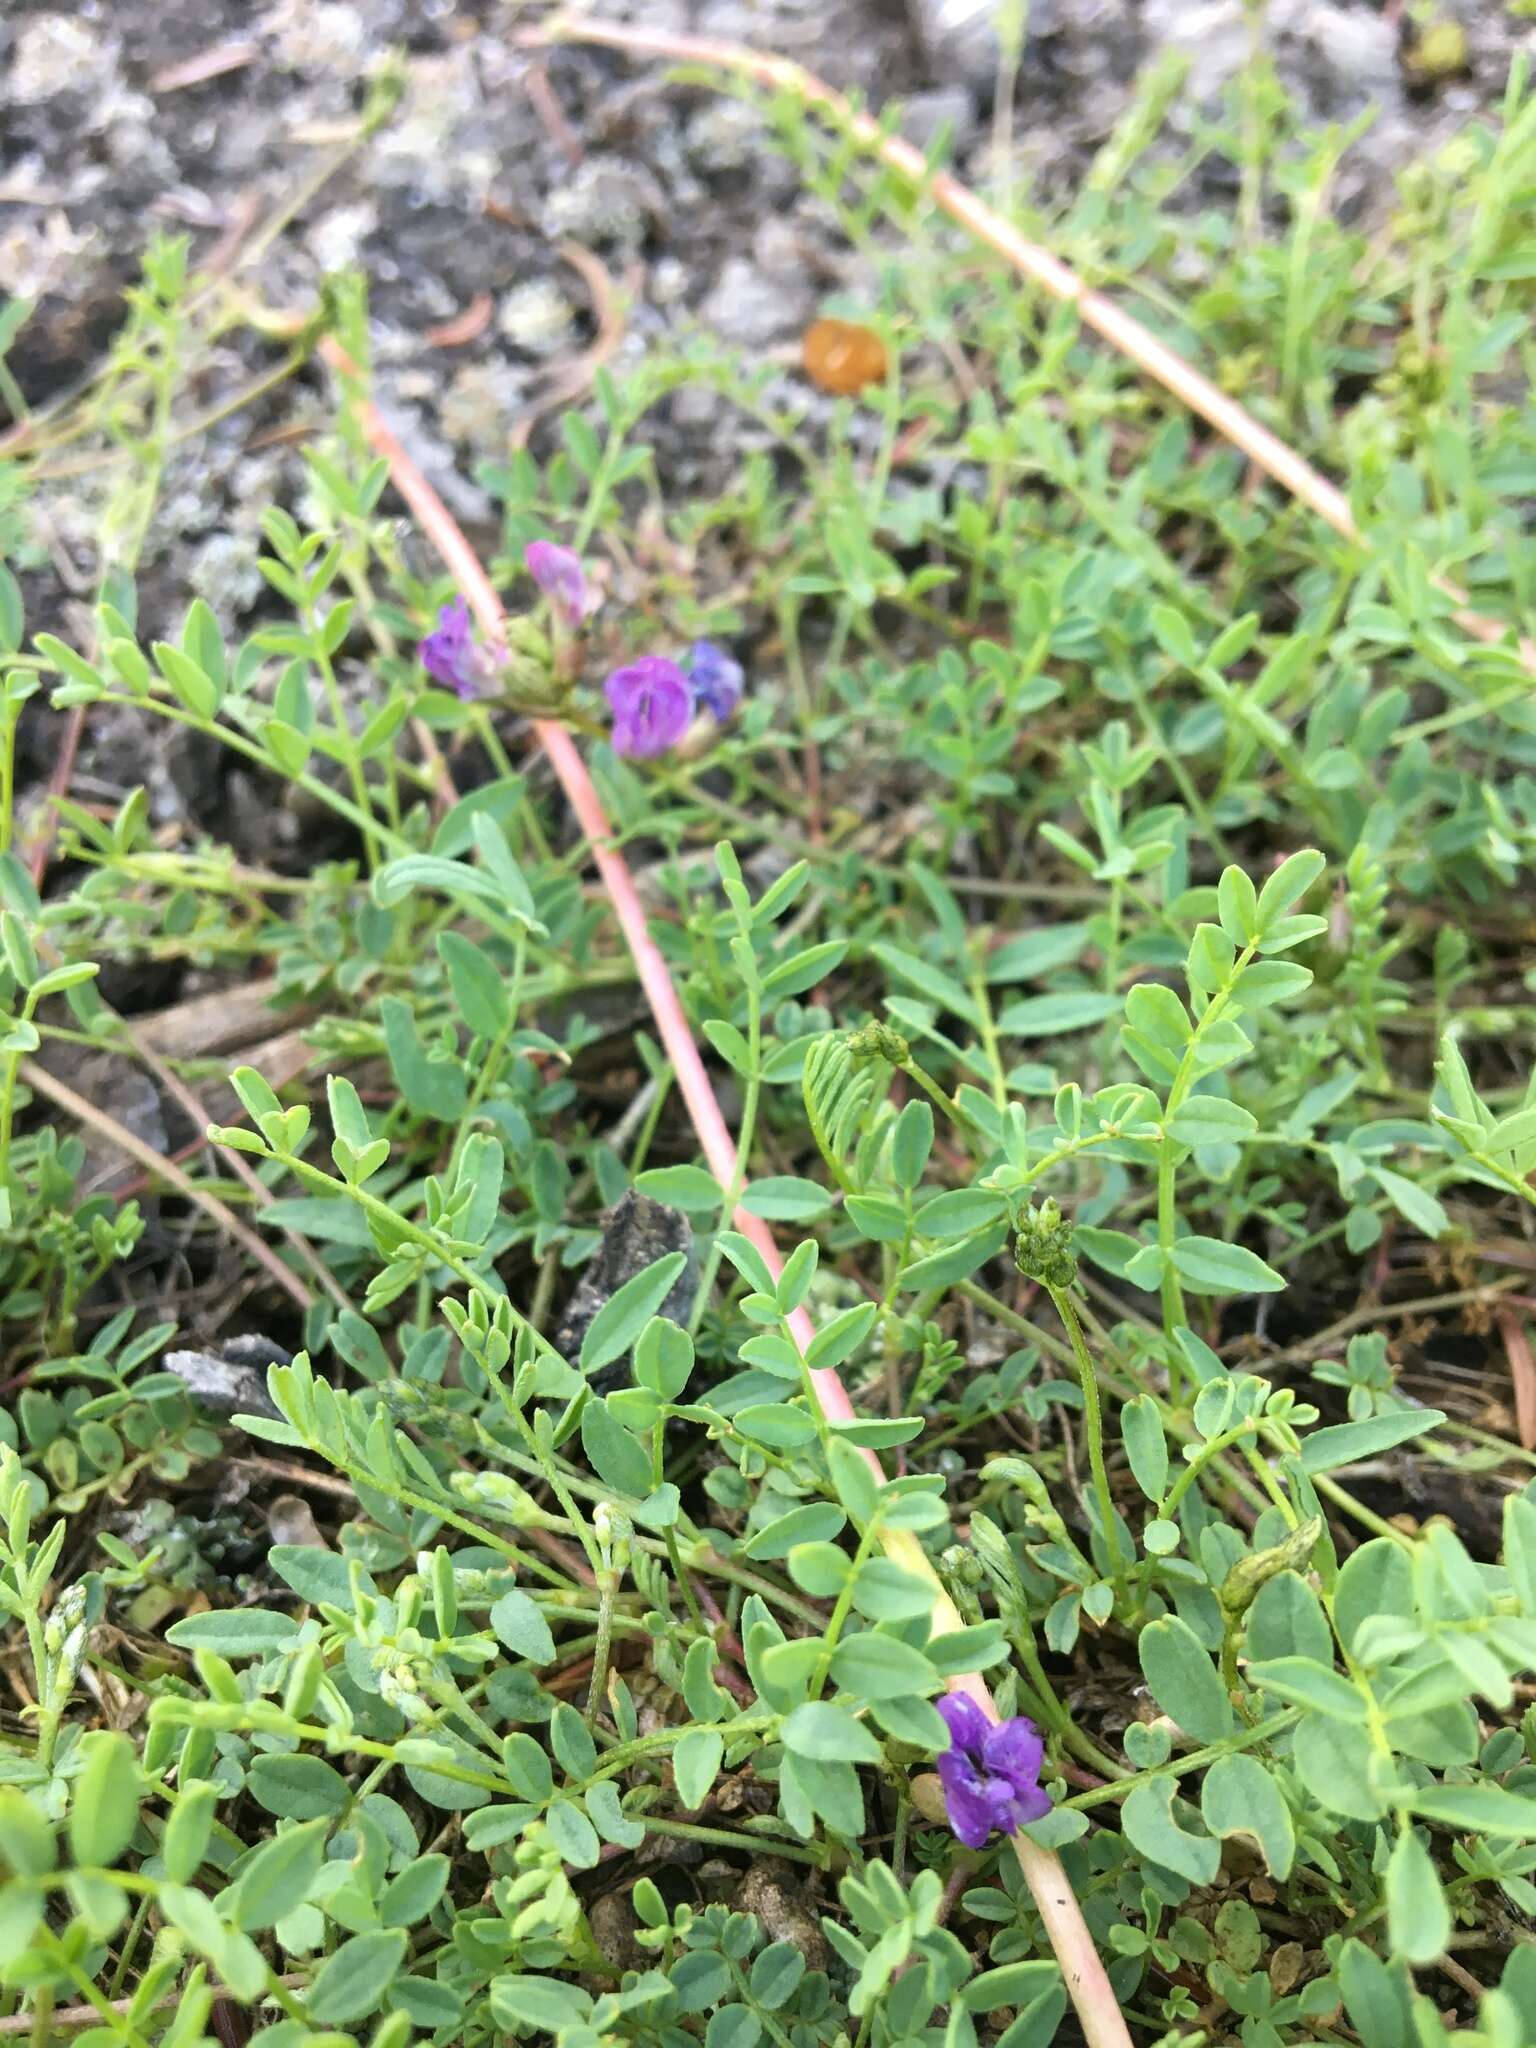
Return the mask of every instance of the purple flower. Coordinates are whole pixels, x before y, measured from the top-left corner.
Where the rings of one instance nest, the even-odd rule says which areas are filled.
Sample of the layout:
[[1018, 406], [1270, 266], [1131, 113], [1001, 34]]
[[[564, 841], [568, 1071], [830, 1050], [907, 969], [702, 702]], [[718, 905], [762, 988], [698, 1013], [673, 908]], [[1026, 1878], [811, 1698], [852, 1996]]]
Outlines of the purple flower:
[[613, 714], [612, 741], [618, 754], [639, 757], [656, 756], [674, 745], [685, 733], [693, 715], [694, 693], [690, 681], [677, 664], [662, 657], [646, 656], [611, 673], [603, 687]]
[[537, 586], [550, 598], [557, 614], [568, 627], [577, 628], [592, 607], [580, 558], [573, 551], [541, 538], [527, 545], [524, 557], [526, 567]]
[[708, 640], [694, 642], [687, 658], [687, 671], [699, 705], [721, 723], [734, 709], [742, 694], [744, 675], [741, 665], [727, 652]]
[[440, 609], [437, 628], [423, 639], [418, 650], [422, 663], [434, 680], [456, 692], [462, 698], [474, 698], [494, 674], [498, 661], [476, 643], [472, 616], [462, 595]]
[[951, 1826], [959, 1841], [969, 1848], [983, 1847], [992, 1831], [1014, 1835], [1025, 1822], [1039, 1820], [1050, 1810], [1050, 1799], [1037, 1782], [1043, 1758], [1043, 1739], [1032, 1721], [1020, 1715], [993, 1725], [974, 1701], [963, 1694], [952, 1694], [937, 1703], [950, 1734], [951, 1745], [936, 1761]]

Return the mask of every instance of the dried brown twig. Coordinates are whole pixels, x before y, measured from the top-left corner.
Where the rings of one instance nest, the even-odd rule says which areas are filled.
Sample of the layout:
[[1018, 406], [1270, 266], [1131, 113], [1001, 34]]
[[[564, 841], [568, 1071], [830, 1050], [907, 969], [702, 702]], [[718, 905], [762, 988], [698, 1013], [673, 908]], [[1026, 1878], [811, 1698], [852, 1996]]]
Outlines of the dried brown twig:
[[565, 239], [558, 244], [560, 256], [581, 276], [590, 296], [598, 331], [592, 345], [558, 368], [537, 397], [519, 415], [508, 434], [511, 447], [525, 447], [537, 421], [550, 412], [582, 400], [590, 390], [598, 370], [613, 356], [624, 336], [625, 323], [610, 276], [597, 257], [579, 243]]
[[266, 1243], [217, 1196], [198, 1183], [117, 1120], [60, 1081], [31, 1059], [22, 1059], [18, 1073], [24, 1084], [80, 1123], [95, 1130], [121, 1152], [135, 1160], [210, 1216], [306, 1312], [313, 1300], [307, 1288]]

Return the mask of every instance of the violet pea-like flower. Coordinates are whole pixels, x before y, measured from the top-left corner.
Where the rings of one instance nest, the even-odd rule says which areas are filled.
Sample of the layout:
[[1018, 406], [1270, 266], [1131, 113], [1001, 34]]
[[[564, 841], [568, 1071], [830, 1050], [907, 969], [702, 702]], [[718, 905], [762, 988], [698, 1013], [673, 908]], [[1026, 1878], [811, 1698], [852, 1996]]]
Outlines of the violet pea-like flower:
[[686, 663], [688, 676], [693, 686], [698, 705], [721, 723], [728, 718], [741, 697], [745, 675], [740, 664], [726, 651], [710, 641], [701, 639], [692, 644]]
[[695, 691], [679, 665], [663, 657], [645, 656], [611, 673], [603, 687], [613, 715], [612, 742], [617, 753], [633, 757], [649, 757], [661, 754], [677, 743], [688, 729], [693, 713]]
[[592, 606], [581, 561], [574, 551], [541, 538], [527, 545], [524, 555], [525, 566], [539, 589], [550, 598], [556, 613], [565, 625], [573, 629], [580, 625]]
[[459, 595], [440, 609], [437, 627], [420, 642], [419, 656], [432, 679], [467, 699], [475, 697], [493, 674], [497, 663], [475, 640], [473, 621], [466, 600]]
[[950, 1747], [936, 1759], [950, 1824], [961, 1844], [973, 1849], [983, 1847], [992, 1832], [1015, 1835], [1023, 1824], [1040, 1819], [1051, 1809], [1049, 1797], [1038, 1784], [1044, 1749], [1041, 1733], [1027, 1717], [1017, 1716], [994, 1725], [970, 1697], [957, 1693], [938, 1701], [938, 1710], [950, 1733]]

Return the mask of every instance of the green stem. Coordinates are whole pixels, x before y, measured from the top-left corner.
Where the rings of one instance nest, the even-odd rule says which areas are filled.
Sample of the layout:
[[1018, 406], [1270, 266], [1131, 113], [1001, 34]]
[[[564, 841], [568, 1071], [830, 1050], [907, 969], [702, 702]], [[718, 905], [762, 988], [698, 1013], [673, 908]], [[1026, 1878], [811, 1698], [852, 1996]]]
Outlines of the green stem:
[[589, 1728], [594, 1724], [605, 1698], [614, 1622], [614, 1604], [622, 1578], [622, 1572], [610, 1566], [597, 1572], [598, 1609], [592, 1671], [585, 1716]]
[[[6, 1055], [3, 1078], [0, 1082], [0, 1202], [4, 1209], [4, 1221], [8, 1226], [10, 1219], [9, 1179], [16, 1087], [23, 1050], [19, 1049]], [[26, 1025], [32, 1022], [35, 999], [29, 990], [24, 1000], [18, 1024]]]
[[[8, 689], [6, 701], [0, 715], [0, 855], [9, 851], [12, 845], [14, 824], [14, 779], [16, 734], [22, 700], [12, 699]], [[18, 678], [9, 678], [10, 683], [18, 683]]]
[[[748, 987], [748, 1041], [751, 1069], [746, 1077], [736, 1143], [736, 1164], [730, 1187], [726, 1191], [722, 1207], [723, 1227], [729, 1227], [748, 1180], [749, 1162], [761, 1092], [761, 994], [757, 987]], [[689, 1335], [696, 1335], [708, 1304], [722, 1257], [718, 1230], [710, 1240], [688, 1324]]]
[[1123, 1556], [1104, 1455], [1102, 1413], [1095, 1367], [1087, 1348], [1074, 1304], [1066, 1290], [1046, 1284], [1046, 1289], [1066, 1330], [1073, 1353], [1084, 1398], [1085, 1423], [1091, 1469], [1110, 1566], [1109, 1577], [1118, 1581], [1126, 1571], [1128, 1562]]
[[[842, 1628], [850, 1608], [859, 1571], [869, 1555], [879, 1522], [873, 1518], [863, 1530], [851, 1568], [839, 1592], [824, 1633], [822, 1647], [809, 1684], [807, 1698], [817, 1700], [826, 1681]], [[817, 1411], [821, 1405], [815, 1398], [814, 1387], [809, 1384], [807, 1368], [808, 1395]]]
[[[313, 638], [312, 657], [319, 669], [330, 707], [336, 734], [337, 749], [347, 773], [355, 807], [374, 826], [375, 816], [365, 777], [332, 662], [320, 647], [318, 628], [306, 619]], [[371, 830], [364, 842], [371, 861], [374, 853], [374, 838]]]
[[957, 1101], [910, 1055], [899, 1069], [924, 1091], [955, 1125], [974, 1136], [982, 1137], [975, 1122], [959, 1105]]
[[753, 1996], [749, 1978], [733, 1957], [727, 1957], [728, 1966], [742, 2004], [756, 2019], [759, 2025], [778, 2048], [795, 2048], [795, 2043], [771, 2012]]
[[[1288, 1708], [1217, 1743], [1193, 1752], [1178, 1760], [1175, 1767], [1180, 1774], [1204, 1767], [1224, 1757], [1252, 1747], [1275, 1736], [1300, 1718], [1300, 1709]], [[1140, 1785], [1165, 1776], [1171, 1766], [1165, 1764], [1138, 1771], [1111, 1784], [1075, 1795], [1060, 1803], [1064, 1808], [1081, 1810], [1121, 1798]]]
[[1088, 1766], [1112, 1779], [1127, 1776], [1126, 1768], [1098, 1747], [1079, 1727], [1056, 1693], [1039, 1655], [1032, 1624], [1027, 1615], [1022, 1617], [1019, 1626], [1008, 1629], [1009, 1639], [1032, 1684], [1043, 1718], [1064, 1745], [1074, 1751]]
[[647, 1814], [639, 1816], [648, 1832], [748, 1852], [760, 1858], [767, 1855], [823, 1869], [828, 1867], [832, 1853], [830, 1847], [813, 1849], [803, 1847], [778, 1836], [744, 1833], [673, 1821], [664, 1821]]
[[[1162, 1256], [1161, 1286], [1165, 1333], [1168, 1338], [1187, 1321], [1181, 1283], [1172, 1257], [1177, 1237], [1176, 1177], [1179, 1158], [1184, 1148], [1167, 1134], [1166, 1126], [1179, 1111], [1198, 1077], [1197, 1052], [1202, 1035], [1224, 1010], [1239, 975], [1253, 957], [1257, 943], [1250, 941], [1237, 957], [1222, 989], [1216, 992], [1195, 1025], [1169, 1091], [1162, 1119], [1165, 1130], [1159, 1142], [1157, 1182], [1157, 1213], [1158, 1243]], [[1168, 1348], [1170, 1391], [1175, 1391], [1175, 1348], [1170, 1341]]]

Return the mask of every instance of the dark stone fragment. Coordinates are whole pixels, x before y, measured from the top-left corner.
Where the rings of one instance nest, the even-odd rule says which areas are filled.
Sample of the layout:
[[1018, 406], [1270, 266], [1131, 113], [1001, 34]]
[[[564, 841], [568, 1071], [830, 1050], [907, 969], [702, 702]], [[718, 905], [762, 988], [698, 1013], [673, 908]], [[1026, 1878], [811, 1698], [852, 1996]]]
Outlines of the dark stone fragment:
[[163, 1361], [164, 1368], [181, 1379], [194, 1399], [212, 1415], [222, 1420], [241, 1412], [280, 1421], [281, 1417], [266, 1390], [266, 1373], [269, 1366], [291, 1364], [291, 1354], [274, 1342], [253, 1333], [227, 1338], [208, 1349], [168, 1352]]
[[[585, 1268], [551, 1341], [564, 1358], [575, 1364], [587, 1332], [597, 1313], [621, 1286], [658, 1259], [675, 1252], [686, 1253], [689, 1261], [659, 1311], [678, 1324], [685, 1324], [691, 1312], [698, 1283], [691, 1227], [684, 1213], [630, 1189], [610, 1213], [604, 1225], [601, 1243]], [[605, 1366], [591, 1377], [597, 1393], [628, 1382], [628, 1355]]]

